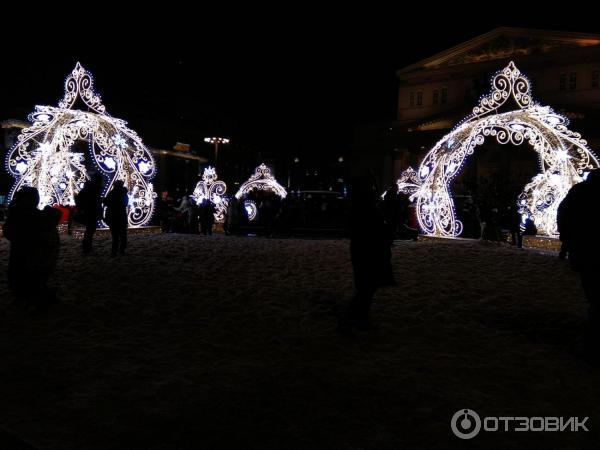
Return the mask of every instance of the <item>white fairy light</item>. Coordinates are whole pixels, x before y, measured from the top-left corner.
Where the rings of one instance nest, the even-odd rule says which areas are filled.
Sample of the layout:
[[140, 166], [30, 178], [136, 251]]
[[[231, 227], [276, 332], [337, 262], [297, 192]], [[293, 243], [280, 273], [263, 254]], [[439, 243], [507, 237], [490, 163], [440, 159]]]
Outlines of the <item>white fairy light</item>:
[[255, 202], [252, 200], [245, 200], [244, 202], [244, 206], [249, 221], [253, 221], [256, 218], [258, 209]]
[[29, 166], [25, 163], [23, 162], [19, 162], [15, 164], [15, 170], [19, 175], [23, 175], [27, 170]]
[[[471, 114], [438, 142], [425, 156], [417, 173], [410, 168], [402, 174], [398, 182], [399, 190], [411, 195], [412, 199], [417, 201], [417, 216], [422, 231], [429, 235], [452, 237], [460, 235], [462, 231], [462, 223], [456, 218], [453, 200], [449, 188], [452, 181], [478, 146], [482, 145], [487, 137], [495, 138], [498, 143], [519, 145], [527, 141], [538, 154], [541, 172], [526, 185], [517, 202], [522, 217], [532, 219], [540, 232], [553, 236], [557, 234], [556, 216], [558, 206], [571, 187], [584, 179], [586, 173], [599, 167], [598, 159], [579, 134], [568, 129], [568, 119], [554, 112], [551, 108], [532, 101], [530, 84], [511, 61], [508, 66], [492, 77], [492, 89], [489, 95], [482, 98]], [[510, 99], [514, 100], [518, 108], [502, 113], [497, 111]]]
[[218, 179], [215, 167], [207, 166], [203, 172], [202, 180], [198, 182], [192, 194], [192, 197], [199, 206], [204, 199], [209, 199], [215, 206], [216, 210], [214, 214], [216, 222], [223, 222], [225, 213], [228, 205], [228, 199], [224, 197], [227, 188], [225, 183]]
[[[156, 168], [152, 155], [135, 132], [127, 127], [126, 122], [108, 115], [99, 95], [93, 89], [93, 77], [78, 63], [66, 80], [64, 95], [58, 107], [36, 106], [35, 110], [29, 117], [33, 124], [21, 132], [15, 145], [7, 155], [6, 164], [7, 170], [16, 180], [9, 195], [10, 199], [21, 186], [35, 186], [40, 193], [40, 207], [53, 204], [74, 205], [74, 197], [80, 191], [88, 177], [83, 154], [72, 152], [72, 146], [78, 141], [87, 141], [89, 145], [88, 157], [98, 171], [108, 178], [104, 193], [111, 188], [115, 180], [122, 180], [130, 193], [130, 205], [128, 216], [130, 226], [143, 226], [150, 220], [153, 213], [156, 194], [150, 181], [155, 174]], [[73, 108], [78, 98], [90, 111], [84, 111]]]

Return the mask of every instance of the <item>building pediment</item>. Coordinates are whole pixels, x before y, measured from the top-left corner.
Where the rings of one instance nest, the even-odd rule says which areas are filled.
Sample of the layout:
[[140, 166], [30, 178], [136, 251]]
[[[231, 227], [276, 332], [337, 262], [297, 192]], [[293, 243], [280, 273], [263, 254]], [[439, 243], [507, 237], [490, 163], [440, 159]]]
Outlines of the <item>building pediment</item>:
[[411, 65], [398, 71], [398, 75], [424, 69], [433, 69], [475, 63], [505, 59], [516, 59], [520, 57], [592, 46], [600, 46], [600, 35], [583, 33], [561, 32], [502, 27], [496, 29]]

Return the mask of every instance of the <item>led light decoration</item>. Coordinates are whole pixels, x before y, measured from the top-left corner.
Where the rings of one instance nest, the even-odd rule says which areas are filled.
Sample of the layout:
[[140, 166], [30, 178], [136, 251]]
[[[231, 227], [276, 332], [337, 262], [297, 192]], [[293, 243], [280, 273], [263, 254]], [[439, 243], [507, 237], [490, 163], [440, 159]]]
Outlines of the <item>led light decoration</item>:
[[222, 223], [224, 220], [224, 215], [227, 209], [228, 204], [228, 200], [225, 196], [227, 187], [223, 181], [219, 180], [216, 171], [214, 167], [209, 166], [203, 170], [202, 180], [198, 182], [195, 189], [192, 194], [192, 197], [197, 204], [200, 205], [204, 199], [209, 199], [215, 206], [216, 211], [214, 215], [217, 222]]
[[[269, 191], [273, 192], [280, 197], [284, 199], [287, 195], [287, 192], [284, 187], [280, 185], [271, 173], [271, 169], [262, 162], [255, 170], [254, 174], [245, 182], [240, 187], [238, 191], [235, 195], [236, 199], [240, 199], [255, 189]], [[246, 199], [244, 202], [244, 206], [247, 212], [249, 221], [255, 220], [257, 213], [257, 207], [254, 201]]]
[[248, 200], [248, 199], [244, 201], [244, 207], [249, 221], [253, 221], [256, 217], [257, 215], [258, 209], [255, 202], [252, 200]]
[[255, 169], [255, 173], [245, 182], [240, 187], [237, 193], [235, 194], [236, 198], [240, 199], [245, 195], [255, 189], [260, 190], [264, 190], [273, 192], [281, 198], [286, 198], [287, 193], [284, 187], [280, 185], [271, 173], [271, 169], [263, 163]]
[[[436, 143], [423, 159], [417, 172], [408, 169], [398, 181], [399, 189], [412, 194], [411, 198], [417, 202], [418, 221], [423, 232], [428, 235], [451, 237], [461, 235], [462, 223], [456, 218], [454, 204], [450, 191], [451, 182], [461, 170], [467, 159], [488, 138], [495, 138], [498, 143], [519, 145], [528, 142], [539, 156], [540, 172], [524, 189], [516, 202], [523, 219], [529, 218], [533, 220], [540, 233], [552, 236], [557, 234], [556, 215], [558, 206], [573, 185], [583, 180], [589, 170], [599, 167], [598, 159], [579, 134], [568, 129], [568, 119], [556, 113], [549, 106], [543, 106], [532, 100], [530, 84], [512, 62], [492, 78], [492, 89], [489, 95], [482, 98], [471, 114], [453, 130]], [[512, 99], [518, 108], [504, 112], [497, 110]]]
[[420, 183], [418, 175], [412, 167], [408, 167], [406, 170], [401, 173], [400, 177], [397, 181], [398, 191], [410, 196], [416, 192], [419, 188]]
[[[107, 113], [99, 95], [93, 90], [93, 76], [78, 63], [65, 82], [65, 92], [57, 107], [38, 105], [29, 117], [32, 125], [21, 132], [14, 147], [7, 153], [6, 164], [7, 170], [16, 180], [9, 194], [10, 200], [21, 186], [35, 186], [40, 192], [40, 207], [56, 204], [73, 205], [75, 196], [83, 186], [88, 176], [85, 164], [85, 154], [72, 151], [73, 145], [78, 141], [88, 142], [88, 159], [106, 179], [104, 195], [116, 180], [122, 180], [129, 191], [128, 221], [130, 226], [143, 226], [149, 221], [153, 213], [156, 194], [150, 181], [156, 173], [156, 167], [152, 155], [135, 132], [127, 127], [125, 121], [112, 117]], [[73, 108], [78, 98], [90, 111], [84, 111]]]

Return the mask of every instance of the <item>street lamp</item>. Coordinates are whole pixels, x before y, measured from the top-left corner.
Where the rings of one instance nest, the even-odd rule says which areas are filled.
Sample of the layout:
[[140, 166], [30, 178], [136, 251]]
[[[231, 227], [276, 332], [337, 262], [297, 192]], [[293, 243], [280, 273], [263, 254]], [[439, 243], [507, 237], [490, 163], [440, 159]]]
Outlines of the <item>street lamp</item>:
[[215, 167], [217, 166], [218, 154], [218, 149], [220, 144], [229, 144], [229, 139], [220, 137], [208, 137], [204, 138], [204, 142], [212, 144], [213, 144], [215, 149], [215, 159], [214, 163]]

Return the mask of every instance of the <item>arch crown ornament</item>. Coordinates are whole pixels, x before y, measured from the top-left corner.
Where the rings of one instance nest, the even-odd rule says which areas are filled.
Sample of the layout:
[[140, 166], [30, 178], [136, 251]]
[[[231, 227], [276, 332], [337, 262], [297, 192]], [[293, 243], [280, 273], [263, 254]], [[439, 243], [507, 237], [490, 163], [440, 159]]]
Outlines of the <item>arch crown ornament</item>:
[[[523, 220], [532, 219], [541, 234], [557, 236], [556, 214], [558, 206], [571, 187], [584, 179], [589, 171], [599, 167], [598, 158], [579, 134], [570, 130], [568, 119], [533, 100], [529, 81], [511, 61], [507, 66], [492, 77], [490, 93], [480, 99], [479, 104], [473, 108], [472, 113], [433, 146], [423, 159], [417, 171], [409, 167], [398, 180], [398, 188], [416, 201], [418, 221], [423, 234], [445, 237], [455, 237], [461, 234], [463, 226], [456, 216], [450, 187], [452, 181], [460, 172], [470, 155], [488, 139], [494, 139], [501, 144], [520, 145], [527, 142], [538, 155], [540, 171], [524, 188], [517, 200], [517, 206]], [[504, 111], [509, 101], [513, 101], [516, 107], [499, 113], [501, 107]]]
[[[13, 148], [7, 153], [6, 168], [15, 180], [9, 195], [9, 200], [22, 186], [32, 186], [37, 188], [40, 194], [40, 207], [51, 205], [74, 205], [75, 197], [89, 177], [88, 170], [91, 166], [105, 178], [104, 195], [116, 180], [122, 180], [129, 191], [128, 220], [130, 226], [143, 226], [152, 218], [156, 196], [151, 181], [156, 172], [156, 166], [150, 151], [135, 132], [127, 127], [127, 122], [109, 115], [99, 95], [93, 89], [93, 76], [78, 63], [65, 81], [64, 94], [57, 107], [38, 105], [28, 118], [33, 124], [21, 132]], [[86, 154], [74, 150], [74, 144], [79, 141], [87, 142], [88, 150]], [[75, 109], [78, 98], [90, 110], [86, 111]]]

